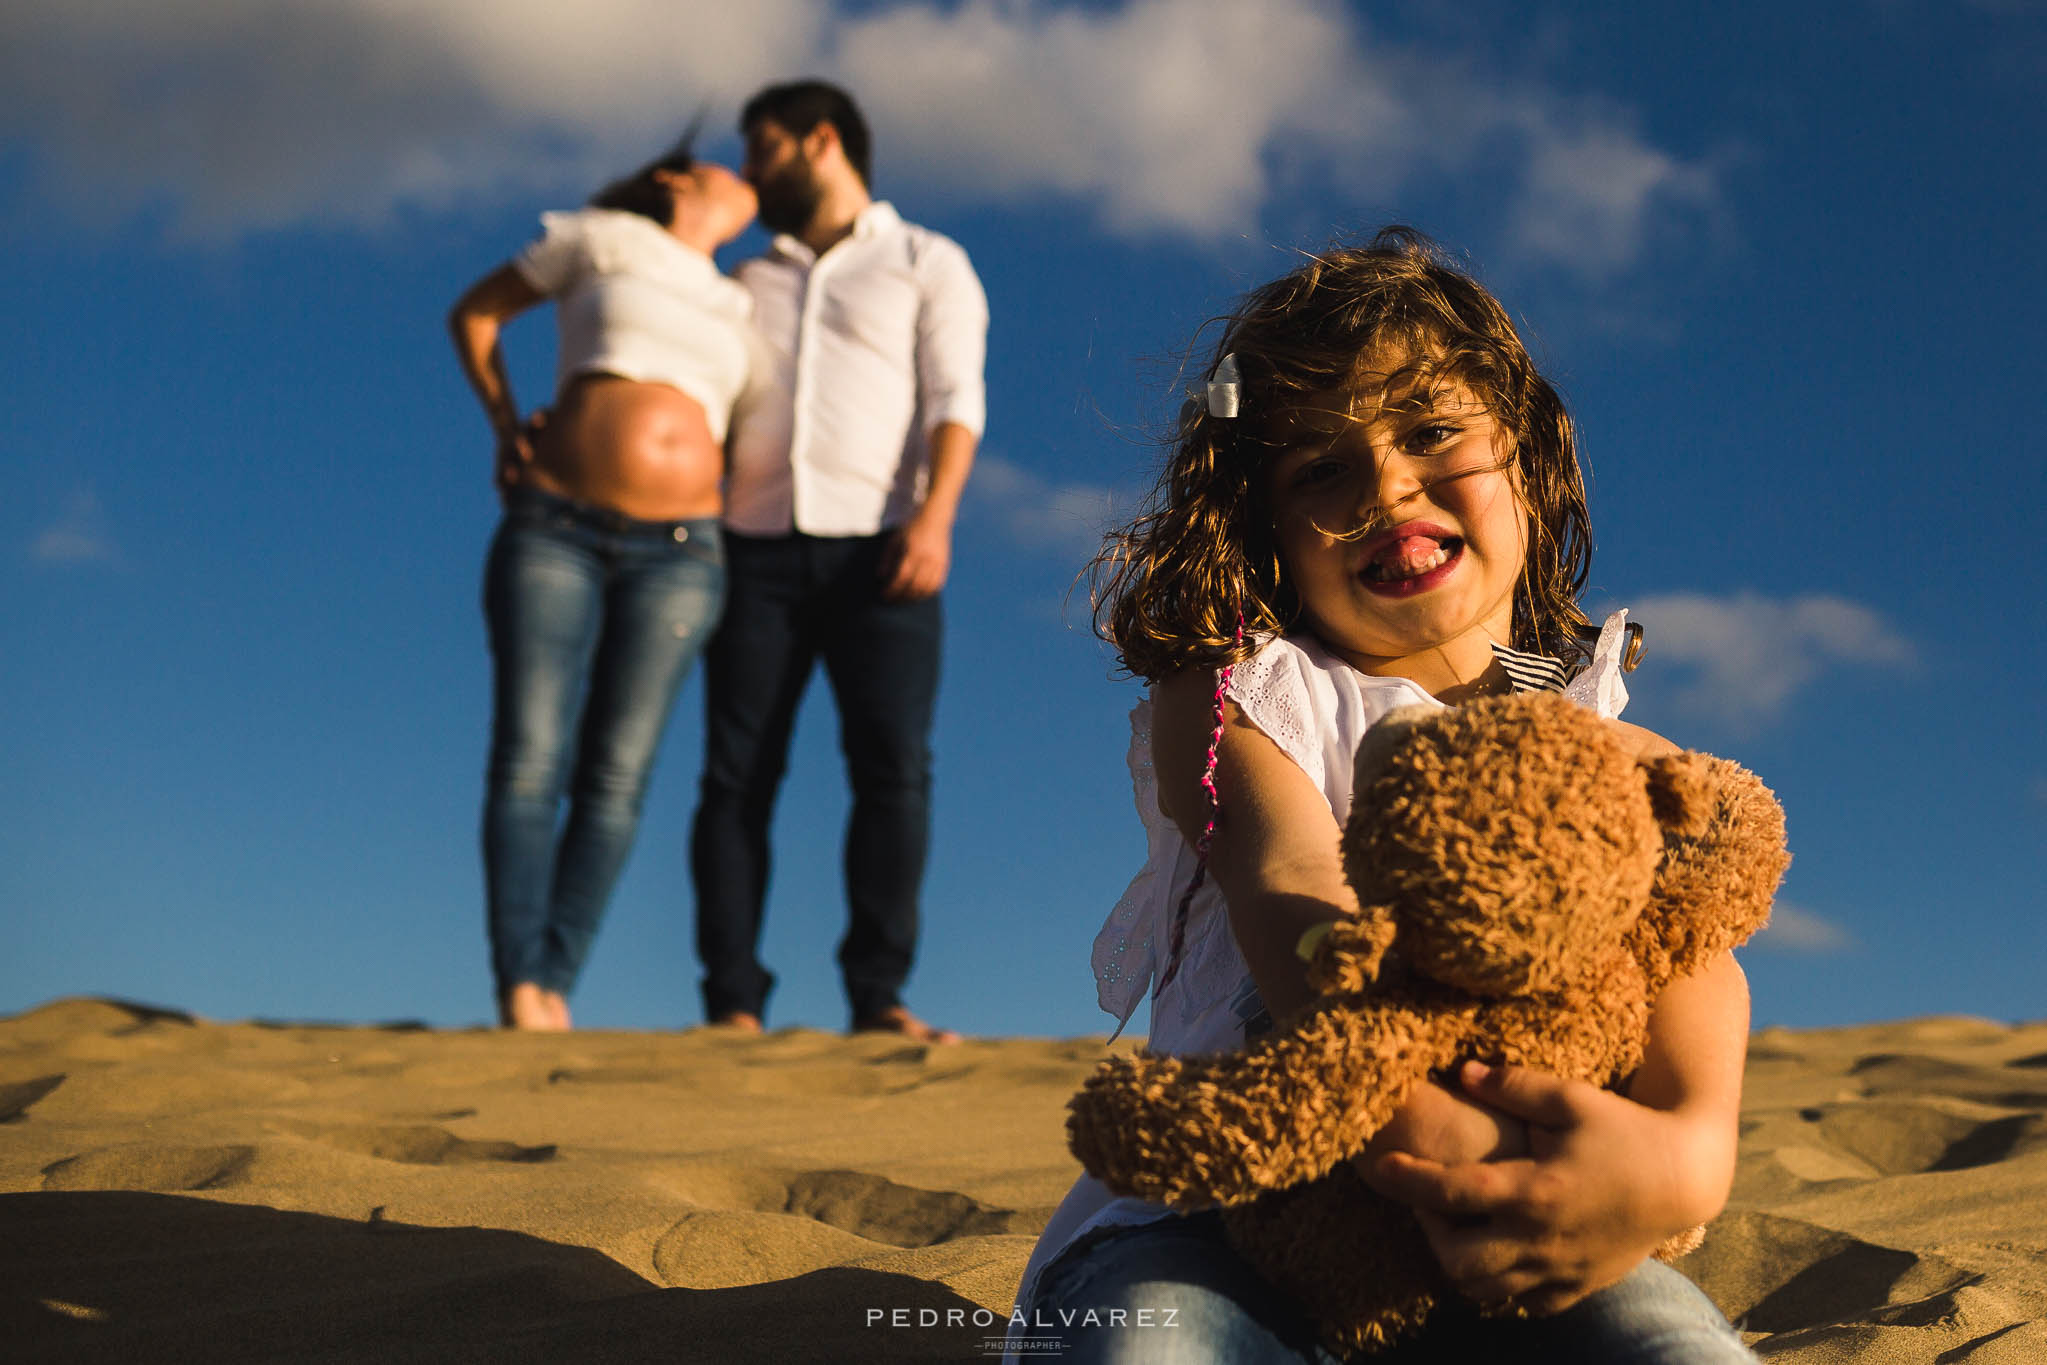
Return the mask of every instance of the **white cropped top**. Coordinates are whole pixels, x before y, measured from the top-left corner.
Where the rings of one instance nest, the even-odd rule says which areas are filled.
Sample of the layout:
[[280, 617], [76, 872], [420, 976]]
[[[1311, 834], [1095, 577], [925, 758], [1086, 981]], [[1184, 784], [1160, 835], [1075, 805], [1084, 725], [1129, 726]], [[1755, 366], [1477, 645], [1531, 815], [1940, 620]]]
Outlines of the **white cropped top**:
[[672, 386], [702, 405], [714, 437], [723, 442], [733, 405], [747, 384], [758, 344], [752, 327], [752, 300], [742, 286], [720, 274], [710, 258], [682, 244], [659, 224], [635, 212], [590, 208], [541, 215], [542, 235], [514, 258], [513, 265], [529, 284], [556, 302], [558, 334], [557, 386], [589, 372]]

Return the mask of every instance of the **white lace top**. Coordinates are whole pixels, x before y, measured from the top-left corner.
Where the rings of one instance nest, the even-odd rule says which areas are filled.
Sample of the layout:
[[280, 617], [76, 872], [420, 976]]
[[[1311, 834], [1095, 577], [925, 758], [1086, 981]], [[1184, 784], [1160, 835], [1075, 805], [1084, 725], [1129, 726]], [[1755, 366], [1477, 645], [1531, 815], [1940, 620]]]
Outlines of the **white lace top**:
[[[1274, 638], [1234, 670], [1226, 693], [1242, 714], [1302, 769], [1324, 795], [1339, 826], [1349, 817], [1353, 755], [1366, 730], [1394, 707], [1413, 704], [1442, 705], [1413, 681], [1360, 674], [1305, 636]], [[1132, 710], [1128, 759], [1137, 811], [1147, 834], [1148, 858], [1109, 916], [1094, 943], [1091, 957], [1100, 1006], [1123, 1027], [1164, 969], [1172, 916], [1196, 868], [1196, 854], [1178, 828], [1158, 807], [1150, 741], [1152, 704], [1148, 696]], [[1236, 1049], [1265, 1024], [1265, 1009], [1229, 925], [1224, 899], [1212, 881], [1206, 881], [1190, 903], [1179, 971], [1152, 1000], [1149, 1047], [1158, 1053], [1187, 1055]], [[1066, 1244], [1100, 1227], [1153, 1220], [1169, 1212], [1163, 1206], [1116, 1196], [1084, 1173], [1052, 1216], [1026, 1268], [1017, 1303], [1029, 1305], [1039, 1272]], [[1565, 695], [1607, 716], [1617, 716], [1628, 701], [1620, 662], [1626, 642], [1625, 610], [1606, 619], [1590, 664], [1561, 688]]]

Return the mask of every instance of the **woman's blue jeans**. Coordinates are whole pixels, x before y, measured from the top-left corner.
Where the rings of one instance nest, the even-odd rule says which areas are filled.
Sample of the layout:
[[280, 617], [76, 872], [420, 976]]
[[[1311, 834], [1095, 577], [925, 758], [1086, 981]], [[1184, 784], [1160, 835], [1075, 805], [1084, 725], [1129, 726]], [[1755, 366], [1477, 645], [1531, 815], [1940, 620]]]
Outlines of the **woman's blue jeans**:
[[[1228, 1245], [1219, 1216], [1211, 1212], [1122, 1228], [1080, 1240], [1046, 1266], [1024, 1321], [1009, 1332], [1022, 1362], [1040, 1359], [1065, 1365], [1168, 1365], [1223, 1362], [1233, 1365], [1333, 1365], [1337, 1358], [1317, 1344], [1314, 1327], [1300, 1310], [1265, 1283]], [[1554, 1317], [1523, 1320], [1483, 1318], [1462, 1303], [1441, 1312], [1420, 1336], [1367, 1358], [1374, 1365], [1462, 1365], [1469, 1361], [1518, 1365], [1755, 1365], [1756, 1359], [1711, 1301], [1678, 1271], [1649, 1260], [1620, 1282]]]
[[482, 833], [493, 971], [500, 995], [522, 981], [567, 994], [576, 978], [633, 841], [659, 741], [691, 661], [717, 621], [724, 595], [723, 543], [717, 519], [648, 523], [525, 488], [512, 490], [485, 566], [484, 604], [493, 661], [494, 709]]

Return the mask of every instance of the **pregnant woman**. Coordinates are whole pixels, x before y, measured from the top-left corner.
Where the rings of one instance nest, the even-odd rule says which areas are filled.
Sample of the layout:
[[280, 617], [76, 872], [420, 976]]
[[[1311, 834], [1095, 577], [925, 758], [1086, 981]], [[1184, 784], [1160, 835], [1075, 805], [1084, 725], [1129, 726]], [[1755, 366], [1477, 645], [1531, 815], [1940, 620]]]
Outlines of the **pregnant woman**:
[[[599, 192], [583, 210], [542, 215], [542, 236], [464, 292], [449, 317], [458, 357], [497, 434], [496, 479], [505, 510], [485, 563], [484, 602], [493, 661], [493, 721], [482, 832], [491, 952], [501, 1025], [523, 1029], [568, 1029], [568, 995], [634, 840], [641, 802], [666, 720], [693, 657], [716, 623], [725, 590], [720, 532], [722, 445], [732, 405], [747, 382], [754, 345], [748, 295], [716, 270], [711, 252], [743, 231], [755, 212], [754, 192], [729, 170], [693, 159], [687, 137], [675, 150]], [[507, 319], [551, 298], [559, 329], [558, 390], [545, 421], [526, 422], [511, 393], [498, 339]]]

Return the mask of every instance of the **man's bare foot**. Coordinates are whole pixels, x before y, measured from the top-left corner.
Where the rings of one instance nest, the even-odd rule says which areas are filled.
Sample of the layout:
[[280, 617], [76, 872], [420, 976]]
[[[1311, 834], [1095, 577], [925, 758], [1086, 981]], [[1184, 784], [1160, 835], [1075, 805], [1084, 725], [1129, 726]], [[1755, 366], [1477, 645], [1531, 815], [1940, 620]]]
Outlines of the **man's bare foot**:
[[502, 1027], [524, 1031], [566, 1031], [571, 1026], [565, 998], [556, 992], [549, 991], [533, 982], [518, 982], [500, 999], [500, 1023]]
[[734, 1010], [721, 1013], [709, 1019], [709, 1027], [724, 1029], [748, 1035], [760, 1035], [763, 1031], [763, 1022], [759, 1016], [745, 1011]]
[[855, 1020], [852, 1029], [855, 1034], [872, 1032], [898, 1034], [918, 1043], [938, 1045], [959, 1044], [963, 1037], [956, 1031], [934, 1027], [918, 1018], [900, 1004], [871, 1016]]

